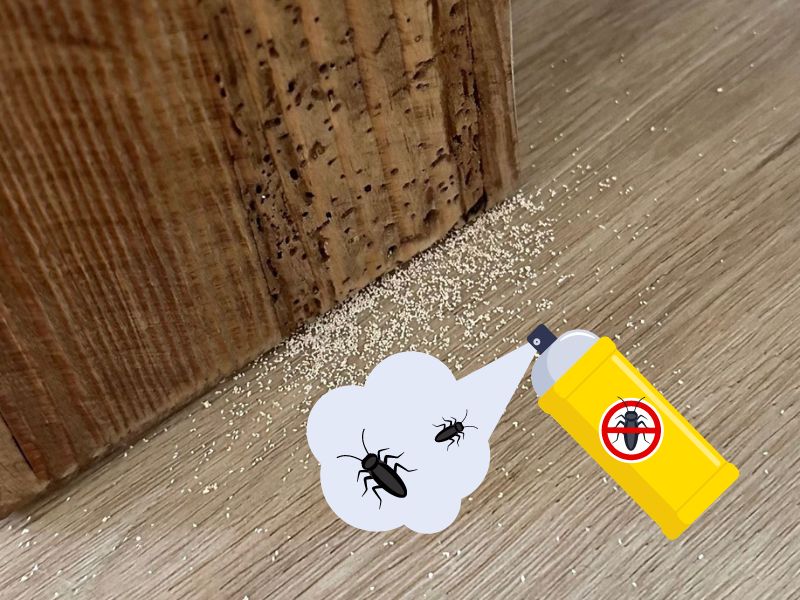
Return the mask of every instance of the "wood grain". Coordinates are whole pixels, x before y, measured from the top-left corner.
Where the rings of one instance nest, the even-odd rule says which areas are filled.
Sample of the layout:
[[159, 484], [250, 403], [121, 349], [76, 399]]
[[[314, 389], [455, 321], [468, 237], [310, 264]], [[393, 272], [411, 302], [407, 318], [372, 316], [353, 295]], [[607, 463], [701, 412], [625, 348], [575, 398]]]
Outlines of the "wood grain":
[[[543, 208], [535, 211], [513, 200], [485, 244], [499, 253], [478, 271], [466, 262], [469, 226], [442, 246], [448, 257], [435, 268], [449, 273], [450, 295], [459, 301], [442, 323], [404, 322], [406, 343], [378, 347], [386, 353], [419, 347], [445, 360], [459, 377], [516, 346], [534, 324], [590, 329], [612, 337], [629, 358], [741, 473], [739, 481], [675, 543], [666, 541], [658, 529], [537, 406], [529, 385], [523, 384], [492, 438], [492, 463], [486, 480], [463, 505], [459, 519], [441, 535], [422, 536], [403, 530], [378, 534], [356, 531], [337, 520], [324, 501], [303, 429], [309, 404], [323, 393], [328, 379], [353, 367], [372, 368], [362, 357], [375, 331], [394, 332], [398, 313], [425, 312], [404, 293], [390, 294], [379, 283], [350, 301], [367, 306], [351, 326], [361, 332], [350, 350], [313, 357], [326, 363], [302, 376], [307, 357], [285, 345], [218, 388], [120, 455], [7, 521], [0, 537], [0, 586], [9, 597], [159, 598], [597, 598], [795, 598], [800, 567], [798, 412], [800, 333], [800, 222], [795, 215], [800, 188], [796, 165], [800, 157], [800, 47], [793, 3], [692, 2], [569, 2], [515, 2], [513, 8], [519, 131], [525, 189]], [[512, 277], [498, 279], [509, 237], [538, 233], [549, 242]], [[470, 288], [465, 279], [482, 275], [487, 284]], [[280, 389], [286, 375], [292, 388]]]
[[16, 445], [13, 438], [4, 423], [0, 423], [0, 510], [7, 514], [17, 507], [21, 500], [27, 498], [31, 492], [39, 492], [45, 485], [34, 475], [33, 471]]
[[[494, 96], [495, 83], [509, 80], [508, 46], [487, 45], [507, 24], [507, 1], [486, 15], [460, 2], [443, 12], [424, 0], [366, 2], [212, 0], [172, 2], [33, 1], [0, 0], [0, 51], [3, 55], [0, 138], [0, 225], [2, 229], [0, 295], [0, 414], [13, 437], [7, 456], [22, 453], [36, 478], [30, 492], [70, 474], [146, 428], [284, 338], [290, 332], [444, 236], [473, 209], [499, 202], [509, 190], [516, 171], [511, 100], [507, 94], [491, 101], [491, 117], [479, 109], [478, 95]], [[443, 58], [437, 42], [457, 30], [460, 44], [452, 62]], [[25, 489], [16, 486], [15, 497], [0, 497], [2, 505], [20, 501]], [[503, 175], [495, 175], [494, 151], [503, 154]], [[445, 85], [458, 76], [471, 84]]]

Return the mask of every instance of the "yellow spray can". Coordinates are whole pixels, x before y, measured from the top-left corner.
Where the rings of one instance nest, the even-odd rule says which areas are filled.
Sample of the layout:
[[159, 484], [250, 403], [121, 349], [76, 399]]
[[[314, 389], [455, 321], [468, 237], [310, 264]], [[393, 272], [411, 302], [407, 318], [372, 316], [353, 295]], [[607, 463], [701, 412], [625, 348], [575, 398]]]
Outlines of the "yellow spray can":
[[611, 340], [584, 330], [573, 330], [556, 337], [545, 325], [539, 325], [527, 338], [540, 355], [532, 369], [531, 379], [540, 407], [554, 418], [639, 505], [660, 527], [668, 539], [675, 539], [738, 478], [738, 470], [724, 459], [618, 350]]

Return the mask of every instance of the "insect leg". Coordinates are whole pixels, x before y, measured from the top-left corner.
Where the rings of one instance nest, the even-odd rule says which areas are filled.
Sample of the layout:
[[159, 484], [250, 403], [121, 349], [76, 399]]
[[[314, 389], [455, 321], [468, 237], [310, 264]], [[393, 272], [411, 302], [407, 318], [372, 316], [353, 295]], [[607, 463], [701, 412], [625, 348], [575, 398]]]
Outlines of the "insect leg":
[[404, 470], [408, 472], [413, 472], [418, 470], [416, 469], [408, 469], [402, 465], [398, 463], [396, 463], [394, 469], [395, 473], [396, 473], [398, 468], [402, 468]]
[[383, 457], [383, 462], [385, 462], [387, 467], [389, 466], [389, 460], [390, 458], [394, 458], [395, 460], [399, 458], [406, 452], [402, 452], [396, 456], [389, 454]]
[[361, 469], [357, 474], [357, 482], [358, 482], [362, 473], [369, 473], [369, 471], [364, 469]]
[[[619, 417], [617, 422], [614, 427], [619, 427], [621, 424], [624, 428], [625, 424], [624, 419], [621, 417]], [[617, 433], [615, 438], [613, 442], [611, 443], [616, 443], [619, 437], [620, 433]]]
[[374, 479], [370, 476], [368, 476], [363, 480], [364, 482], [364, 492], [362, 493], [362, 497], [366, 494], [368, 486], [368, 481], [372, 480]]
[[379, 500], [379, 509], [381, 508], [382, 504], [382, 499], [377, 490], [381, 487], [378, 485], [376, 485], [371, 488], [376, 496]]
[[385, 448], [377, 451], [377, 454], [376, 452], [379, 461], [381, 460], [380, 453], [385, 451], [389, 450], [389, 448]]
[[449, 447], [455, 442], [455, 438], [454, 438], [452, 439], [451, 440], [449, 444], [448, 443], [447, 449], [449, 452]]

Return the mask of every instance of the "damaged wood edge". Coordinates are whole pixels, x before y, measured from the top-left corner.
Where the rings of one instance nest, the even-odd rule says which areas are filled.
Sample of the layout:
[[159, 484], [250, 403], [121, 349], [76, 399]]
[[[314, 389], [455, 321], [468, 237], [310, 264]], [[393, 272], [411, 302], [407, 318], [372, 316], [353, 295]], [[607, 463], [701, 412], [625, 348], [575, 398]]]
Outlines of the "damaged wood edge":
[[[470, 162], [456, 161], [461, 186], [460, 193], [463, 210], [444, 234], [416, 245], [411, 255], [398, 261], [371, 281], [378, 281], [387, 274], [404, 267], [414, 257], [440, 242], [449, 232], [469, 223], [510, 194], [518, 176], [516, 149], [517, 127], [511, 51], [511, 14], [509, 2], [503, 1], [489, 7], [476, 5], [474, 0], [440, 0], [432, 4], [434, 33], [444, 34], [444, 16], [438, 14], [440, 5], [461, 13], [459, 18], [466, 29], [460, 39], [466, 51], [467, 68], [471, 85], [465, 91], [464, 98], [474, 109], [471, 126], [475, 129], [471, 140], [460, 140], [463, 153], [475, 155]], [[236, 129], [236, 135], [225, 132], [224, 143], [231, 159], [231, 179], [238, 187], [235, 192], [245, 219], [250, 222], [247, 205], [252, 199], [251, 180], [261, 181], [258, 172], [261, 166], [254, 163], [243, 168], [241, 159], [253, 158], [236, 146], [241, 136], [263, 137], [265, 151], [275, 154], [269, 137], [256, 122], [236, 123], [242, 117], [232, 110], [234, 97], [244, 96], [248, 105], [257, 106], [257, 91], [250, 86], [258, 82], [240, 80], [228, 92], [228, 99], [216, 106]], [[455, 118], [462, 118], [453, 102], [456, 95], [452, 91], [460, 88], [442, 61], [448, 49], [440, 38], [435, 42], [437, 68], [445, 84], [442, 88], [443, 122], [450, 156], [457, 156]], [[288, 299], [275, 299], [280, 287], [265, 259], [273, 253], [265, 246], [271, 237], [252, 224], [248, 230], [278, 313], [291, 313], [291, 307], [283, 305]], [[366, 282], [329, 301], [314, 314], [295, 315], [281, 326], [281, 340], [293, 334], [318, 316], [350, 299], [371, 282]], [[257, 21], [253, 14], [239, 15], [224, 10], [222, 15], [241, 26]], [[277, 104], [270, 103], [260, 116], [264, 118], [281, 114]], [[239, 46], [238, 57], [254, 67], [256, 58]], [[209, 31], [216, 30], [214, 18], [221, 16], [212, 10], [205, 15]], [[463, 167], [471, 164], [476, 166], [471, 187]], [[392, 179], [385, 164], [385, 157], [379, 152], [381, 163], [379, 170], [388, 180]], [[489, 76], [496, 64], [502, 64], [499, 81]], [[281, 342], [267, 342], [257, 356], [269, 351]], [[283, 198], [286, 184], [278, 174], [278, 191]], [[270, 85], [277, 86], [271, 69], [266, 68]], [[315, 0], [303, 7], [321, 8]], [[292, 225], [302, 229], [294, 214]], [[385, 45], [388, 32], [381, 37], [380, 44]], [[260, 63], [269, 63], [268, 53]], [[224, 73], [223, 65], [213, 66]], [[226, 6], [222, 1], [217, 7]]]
[[[502, 28], [500, 32], [504, 47], [501, 54], [507, 62], [506, 66], [508, 86], [510, 90], [509, 105], [509, 112], [512, 126], [513, 138], [515, 177], [517, 181], [519, 177], [518, 136], [518, 127], [515, 72], [514, 65], [514, 56], [513, 33], [512, 13], [510, 3], [507, 12], [507, 20], [505, 22], [498, 22], [498, 26]], [[511, 190], [506, 190], [507, 194]]]
[[0, 517], [6, 516], [16, 509], [22, 506], [36, 495], [42, 492], [48, 485], [48, 481], [40, 479], [36, 476], [32, 467], [11, 433], [4, 419], [0, 415]]
[[[517, 132], [514, 108], [510, 36], [510, 2], [483, 2], [479, 0], [464, 0], [467, 8], [467, 19], [474, 74], [474, 90], [478, 107], [479, 135], [482, 169], [484, 176], [484, 188], [488, 197], [488, 206], [492, 206], [504, 198], [511, 190], [519, 175], [516, 156]], [[503, 64], [503, 69], [492, 69], [498, 64]]]
[[[410, 244], [384, 272], [389, 271], [429, 247], [451, 229], [467, 221], [478, 212], [499, 202], [510, 192], [517, 174], [514, 148], [495, 148], [496, 143], [514, 144], [517, 123], [511, 114], [513, 106], [508, 89], [503, 89], [499, 102], [486, 101], [481, 105], [481, 96], [491, 98], [495, 95], [494, 86], [497, 81], [508, 82], [511, 69], [510, 56], [502, 56], [510, 51], [510, 13], [508, 2], [482, 13], [480, 18], [489, 18], [493, 21], [476, 31], [467, 0], [440, 0], [432, 5], [432, 23], [436, 39], [434, 59], [437, 73], [446, 84], [442, 87], [442, 123], [447, 151], [445, 155], [454, 157], [459, 189], [458, 196], [462, 206], [461, 214], [450, 217], [448, 226], [433, 239], [404, 240]], [[269, 101], [265, 108], [259, 105], [257, 87], [265, 85], [274, 89], [267, 96], [282, 95], [283, 89], [272, 73], [270, 53], [264, 51], [261, 60], [243, 47], [240, 40], [225, 39], [225, 33], [247, 28], [260, 33], [271, 43], [279, 37], [262, 30], [255, 14], [245, 11], [240, 14], [222, 1], [206, 7], [206, 26], [215, 33], [210, 37], [224, 47], [215, 49], [210, 58], [224, 61], [225, 49], [232, 50], [240, 62], [247, 64], [251, 71], [266, 71], [268, 78], [258, 81], [226, 72], [224, 79], [235, 83], [228, 86], [225, 100], [216, 104], [223, 122], [229, 120], [235, 133], [223, 128], [224, 143], [231, 160], [231, 178], [237, 188], [238, 204], [250, 226], [248, 233], [252, 241], [277, 313], [289, 318], [279, 319], [281, 336], [285, 337], [310, 319], [337, 305], [366, 284], [368, 280], [359, 282], [350, 289], [323, 293], [322, 303], [294, 315], [290, 298], [283, 298], [281, 277], [273, 264], [275, 259], [273, 246], [277, 239], [267, 226], [258, 228], [248, 207], [260, 204], [252, 189], [254, 181], [260, 181], [271, 190], [271, 185], [263, 180], [264, 167], [244, 147], [240, 138], [244, 136], [263, 145], [263, 152], [276, 157], [274, 136], [260, 125], [282, 114], [281, 102]], [[290, 209], [300, 201], [288, 202], [284, 195], [288, 189], [280, 174], [293, 165], [277, 168], [277, 190], [272, 190], [281, 198], [270, 198], [269, 202], [278, 201], [291, 214], [285, 216], [294, 232], [283, 232], [303, 241], [302, 219]], [[333, 284], [331, 279], [315, 272], [314, 264], [294, 270], [295, 276], [310, 267], [303, 279], [315, 289], [323, 283]], [[388, 159], [383, 155], [394, 150], [388, 147], [376, 152], [385, 183], [391, 188], [393, 177], [384, 163]], [[447, 58], [449, 49], [443, 37], [448, 37], [460, 46], [461, 55]], [[412, 190], [390, 192], [389, 202], [396, 204]], [[367, 97], [372, 88], [365, 73], [361, 72], [362, 91]], [[498, 45], [480, 65], [477, 61], [481, 52], [486, 52], [486, 46]], [[316, 65], [320, 60], [316, 38], [310, 51]], [[259, 118], [253, 120], [246, 117], [248, 110], [259, 106]], [[484, 114], [497, 109], [504, 102], [510, 105], [499, 115]], [[343, 17], [356, 29], [360, 29], [346, 10]], [[308, 3], [302, 7], [319, 12], [322, 6]], [[385, 46], [391, 30], [380, 37], [379, 46]], [[399, 4], [387, 3], [396, 19]], [[454, 23], [463, 25], [462, 30], [446, 32]], [[225, 73], [226, 68], [221, 64], [216, 64], [210, 69]], [[226, 20], [227, 29], [214, 21], [221, 18]], [[512, 164], [499, 167], [494, 163], [510, 160]], [[498, 177], [498, 169], [501, 173], [510, 172], [513, 176]], [[361, 71], [363, 57], [355, 63]], [[306, 246], [304, 250], [309, 256], [314, 253]], [[502, 132], [499, 136], [491, 133], [497, 128]], [[482, 42], [475, 41], [480, 36], [487, 39]], [[493, 79], [486, 74], [497, 71]], [[306, 31], [310, 38], [315, 38], [312, 32]], [[272, 348], [274, 341], [265, 345]], [[358, 48], [353, 54], [358, 58]], [[507, 87], [513, 91], [510, 81]], [[331, 266], [323, 263], [326, 270]], [[243, 109], [240, 113], [235, 106]]]

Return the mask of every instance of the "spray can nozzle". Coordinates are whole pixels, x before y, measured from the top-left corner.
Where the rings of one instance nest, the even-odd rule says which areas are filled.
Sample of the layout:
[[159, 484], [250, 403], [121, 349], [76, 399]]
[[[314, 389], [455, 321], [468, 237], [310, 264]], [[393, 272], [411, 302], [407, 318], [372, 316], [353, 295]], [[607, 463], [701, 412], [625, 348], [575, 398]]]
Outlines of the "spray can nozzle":
[[537, 352], [540, 355], [549, 348], [552, 343], [556, 341], [557, 338], [553, 332], [544, 324], [540, 324], [527, 336], [527, 340]]

